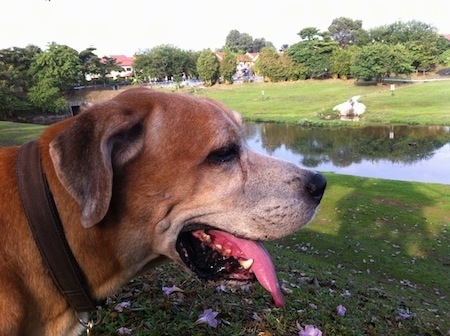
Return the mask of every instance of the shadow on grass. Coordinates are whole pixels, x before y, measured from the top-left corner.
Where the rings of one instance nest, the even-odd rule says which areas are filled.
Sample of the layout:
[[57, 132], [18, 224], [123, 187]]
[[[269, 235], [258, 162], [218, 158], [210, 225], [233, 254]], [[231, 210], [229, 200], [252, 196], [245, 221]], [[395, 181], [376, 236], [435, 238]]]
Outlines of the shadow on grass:
[[[339, 321], [329, 318], [324, 310], [320, 317], [309, 314], [303, 316], [304, 320], [320, 325], [329, 332], [337, 332], [330, 325], [340, 325], [343, 333], [383, 334], [416, 335], [445, 335], [450, 329], [450, 316], [447, 306], [450, 289], [449, 255], [450, 239], [449, 233], [450, 217], [450, 186], [442, 185], [401, 182], [329, 174], [329, 186], [316, 218], [309, 226], [298, 233], [280, 241], [279, 247], [293, 251], [284, 262], [286, 269], [304, 269], [307, 277], [316, 279], [322, 291], [320, 303], [329, 305], [328, 312], [342, 300], [349, 310], [347, 317], [353, 321], [343, 319]], [[346, 291], [353, 294], [351, 298], [341, 299]], [[337, 293], [332, 298], [324, 288]]]

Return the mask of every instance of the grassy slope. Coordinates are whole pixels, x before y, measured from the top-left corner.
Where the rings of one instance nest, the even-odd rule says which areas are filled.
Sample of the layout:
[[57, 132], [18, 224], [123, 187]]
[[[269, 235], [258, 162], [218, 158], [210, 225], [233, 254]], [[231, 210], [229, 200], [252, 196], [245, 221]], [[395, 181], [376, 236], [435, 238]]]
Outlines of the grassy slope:
[[[450, 186], [446, 185], [403, 182], [327, 174], [329, 187], [314, 221], [297, 233], [275, 242], [266, 244], [271, 252], [284, 290], [287, 304], [285, 309], [273, 309], [270, 297], [259, 285], [252, 286], [250, 291], [228, 287], [217, 294], [216, 284], [204, 284], [179, 270], [177, 266], [169, 265], [155, 269], [149, 274], [132, 282], [114, 298], [105, 314], [106, 323], [97, 329], [95, 335], [109, 335], [122, 326], [134, 329], [133, 335], [298, 335], [298, 325], [315, 324], [327, 335], [446, 335], [450, 328], [450, 313], [448, 309], [450, 266]], [[217, 329], [193, 323], [207, 307], [219, 312], [220, 325]], [[164, 296], [161, 287], [177, 285], [183, 292]], [[129, 300], [132, 306], [123, 312], [117, 312], [114, 305]], [[340, 304], [348, 308], [344, 317], [336, 315], [335, 309]], [[400, 315], [406, 313], [410, 316], [405, 319]]]
[[324, 119], [335, 114], [331, 109], [336, 105], [343, 102], [356, 95], [361, 95], [360, 102], [366, 105], [367, 109], [361, 122], [373, 122], [415, 124], [448, 125], [450, 121], [450, 81], [446, 81], [417, 84], [396, 85], [397, 88], [393, 97], [387, 85], [379, 86], [355, 85], [355, 81], [303, 81], [292, 83], [258, 84], [247, 84], [228, 87], [224, 85], [203, 90], [200, 94], [223, 101], [234, 109], [242, 113], [244, 117], [253, 120], [299, 123], [309, 122], [323, 126], [348, 123]]
[[[446, 335], [450, 329], [448, 305], [450, 294], [450, 230], [450, 186], [444, 185], [403, 182], [328, 174], [329, 187], [316, 218], [308, 227], [289, 237], [266, 245], [273, 254], [277, 269], [286, 291], [287, 306], [285, 310], [272, 309], [269, 295], [257, 285], [252, 287], [249, 292], [228, 289], [218, 294], [214, 285], [202, 283], [171, 265], [159, 268], [129, 284], [125, 289], [112, 298], [103, 315], [105, 322], [94, 330], [94, 335], [113, 335], [120, 326], [132, 328], [135, 335], [297, 335], [297, 325], [315, 324], [327, 335]], [[282, 100], [288, 100], [286, 111], [298, 105], [299, 109], [286, 119], [315, 117], [315, 111], [325, 106], [331, 107], [335, 96], [341, 100], [355, 94], [366, 95], [360, 100], [369, 106], [379, 106], [380, 115], [384, 118], [388, 110], [395, 118], [421, 120], [422, 114], [413, 116], [414, 105], [436, 123], [448, 114], [448, 100], [443, 99], [449, 86], [436, 84], [436, 93], [424, 93], [422, 87], [430, 88], [434, 83], [407, 86], [397, 91], [393, 98], [389, 92], [377, 92], [372, 88], [362, 87], [363, 92], [354, 92], [355, 87], [344, 83], [336, 88], [327, 88], [328, 84], [320, 82], [315, 89], [299, 83], [298, 91], [309, 92], [296, 102], [293, 84], [269, 85], [270, 89], [277, 88], [273, 93], [264, 86], [242, 86], [242, 92], [228, 87], [203, 91], [209, 95], [214, 93], [234, 108], [246, 113], [254, 108], [263, 87], [265, 91], [265, 100], [260, 104], [280, 105]], [[6, 123], [0, 123], [0, 141], [4, 144], [19, 144], [37, 136], [43, 130], [42, 126]], [[219, 311], [220, 324], [217, 329], [193, 323], [206, 307]], [[178, 285], [185, 292], [164, 296], [161, 287]], [[116, 304], [126, 300], [131, 302], [131, 307], [119, 312], [114, 309]], [[340, 303], [348, 309], [345, 317], [336, 316], [335, 308]], [[394, 104], [393, 100], [402, 95], [410, 97]], [[311, 96], [320, 91], [321, 98], [319, 103]], [[426, 100], [437, 102], [429, 110]], [[411, 316], [406, 320], [399, 315], [406, 312]], [[254, 100], [243, 99], [251, 94], [255, 96]], [[309, 99], [310, 104], [305, 106], [305, 99]]]
[[19, 145], [28, 141], [34, 139], [38, 137], [45, 127], [40, 125], [25, 124], [9, 122], [0, 122], [0, 146], [8, 146]]

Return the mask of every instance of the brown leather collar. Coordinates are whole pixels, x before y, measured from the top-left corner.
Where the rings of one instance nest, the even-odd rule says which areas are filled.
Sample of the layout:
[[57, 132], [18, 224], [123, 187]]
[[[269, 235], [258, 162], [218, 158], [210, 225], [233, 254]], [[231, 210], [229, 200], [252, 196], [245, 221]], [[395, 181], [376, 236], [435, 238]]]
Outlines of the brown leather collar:
[[55, 203], [42, 168], [38, 141], [31, 141], [20, 147], [17, 162], [16, 171], [19, 193], [33, 235], [41, 255], [55, 283], [71, 306], [78, 312], [84, 312], [95, 311], [102, 303], [95, 301], [90, 294], [86, 279], [69, 246], [57, 211]]

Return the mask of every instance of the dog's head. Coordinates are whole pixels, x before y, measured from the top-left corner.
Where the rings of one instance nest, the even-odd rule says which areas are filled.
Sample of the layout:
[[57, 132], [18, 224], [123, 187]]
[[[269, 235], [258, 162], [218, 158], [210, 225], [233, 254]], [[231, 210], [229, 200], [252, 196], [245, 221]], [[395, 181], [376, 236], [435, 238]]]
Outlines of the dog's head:
[[274, 239], [293, 233], [311, 220], [322, 197], [327, 182], [321, 175], [286, 162], [258, 154], [248, 148], [245, 142], [240, 116], [219, 102], [185, 95], [164, 93], [147, 89], [129, 89], [110, 101], [93, 106], [75, 118], [73, 122], [50, 142], [50, 153], [59, 181], [80, 206], [80, 224], [87, 228], [99, 229], [103, 227], [120, 232], [120, 241], [124, 262], [145, 265], [158, 256], [165, 256], [187, 267], [204, 279], [258, 279], [263, 286], [271, 292], [278, 307], [283, 304], [271, 259], [259, 241]]

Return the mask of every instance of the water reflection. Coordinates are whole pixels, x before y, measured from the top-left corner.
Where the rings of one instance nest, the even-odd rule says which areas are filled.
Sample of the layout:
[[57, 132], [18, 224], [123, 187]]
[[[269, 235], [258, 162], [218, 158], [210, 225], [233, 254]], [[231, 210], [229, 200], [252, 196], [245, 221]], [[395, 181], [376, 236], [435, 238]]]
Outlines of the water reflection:
[[362, 176], [411, 181], [445, 183], [450, 185], [450, 127], [434, 126], [422, 126], [418, 127], [402, 126], [374, 126], [358, 128], [305, 128], [294, 125], [282, 124], [246, 123], [246, 134], [249, 145], [255, 150], [321, 171], [332, 172]]

